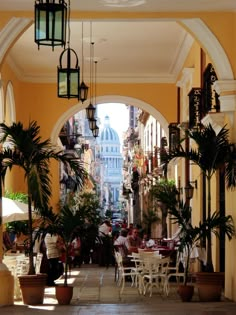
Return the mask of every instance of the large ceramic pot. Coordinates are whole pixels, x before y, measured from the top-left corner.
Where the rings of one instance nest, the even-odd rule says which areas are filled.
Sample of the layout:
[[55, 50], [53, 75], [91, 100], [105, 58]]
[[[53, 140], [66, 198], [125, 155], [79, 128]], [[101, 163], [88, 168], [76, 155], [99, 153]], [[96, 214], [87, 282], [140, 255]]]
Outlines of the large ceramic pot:
[[44, 296], [44, 290], [46, 285], [47, 275], [48, 274], [38, 274], [34, 275], [22, 275], [18, 276], [21, 290], [23, 303], [29, 305], [34, 305], [43, 304]]
[[222, 272], [197, 272], [196, 275], [196, 285], [198, 289], [199, 300], [203, 302], [219, 301], [221, 300], [221, 296], [224, 285], [224, 273]]
[[192, 299], [194, 292], [194, 286], [192, 285], [179, 285], [178, 289], [178, 293], [181, 298], [182, 301], [185, 302], [190, 302]]
[[63, 305], [69, 305], [73, 296], [73, 287], [71, 286], [67, 286], [59, 285], [55, 287], [56, 293], [56, 298], [58, 302], [58, 304]]

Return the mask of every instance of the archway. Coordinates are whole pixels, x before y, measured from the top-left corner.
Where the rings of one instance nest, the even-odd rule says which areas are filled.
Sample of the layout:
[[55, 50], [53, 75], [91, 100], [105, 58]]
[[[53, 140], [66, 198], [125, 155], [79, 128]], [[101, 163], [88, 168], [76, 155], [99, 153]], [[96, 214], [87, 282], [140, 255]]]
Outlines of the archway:
[[[155, 119], [159, 121], [166, 134], [168, 134], [168, 123], [167, 121], [159, 111], [149, 104], [140, 100], [133, 98], [125, 96], [115, 95], [105, 95], [103, 96], [98, 96], [96, 99], [97, 104], [108, 103], [121, 103], [134, 106], [144, 110], [152, 115]], [[85, 109], [89, 104], [89, 101], [88, 101], [81, 104], [77, 104], [72, 107], [65, 112], [63, 114], [58, 120], [54, 127], [52, 131], [51, 136], [52, 143], [57, 143], [57, 139], [61, 129], [65, 122], [72, 116], [81, 110]]]

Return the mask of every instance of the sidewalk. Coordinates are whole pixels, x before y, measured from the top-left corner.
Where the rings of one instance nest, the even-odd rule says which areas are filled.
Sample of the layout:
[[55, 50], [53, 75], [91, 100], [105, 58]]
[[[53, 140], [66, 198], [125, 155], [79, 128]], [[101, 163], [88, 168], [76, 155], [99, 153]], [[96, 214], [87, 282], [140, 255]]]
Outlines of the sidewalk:
[[22, 305], [22, 301], [15, 301], [15, 306], [4, 307], [0, 307], [0, 314], [12, 314], [16, 315], [37, 314], [59, 314], [100, 315], [105, 314], [114, 315], [119, 314], [152, 315], [156, 314], [166, 315], [171, 314], [180, 315], [213, 315], [224, 315], [235, 314], [236, 310], [236, 303], [230, 302], [223, 299], [221, 302], [207, 303], [202, 303], [198, 301], [196, 292], [191, 303], [185, 303], [181, 302], [176, 290], [176, 286], [173, 286], [168, 297], [161, 294], [154, 289], [152, 297], [140, 295], [136, 287], [131, 287], [128, 281], [122, 295], [119, 294], [119, 288], [114, 281], [114, 267], [105, 268], [92, 265], [83, 265], [81, 269], [73, 269], [71, 273], [70, 280], [74, 285], [74, 292], [71, 304], [67, 306], [59, 306], [55, 297], [55, 288], [49, 286], [45, 290], [45, 297], [43, 305], [35, 306]]

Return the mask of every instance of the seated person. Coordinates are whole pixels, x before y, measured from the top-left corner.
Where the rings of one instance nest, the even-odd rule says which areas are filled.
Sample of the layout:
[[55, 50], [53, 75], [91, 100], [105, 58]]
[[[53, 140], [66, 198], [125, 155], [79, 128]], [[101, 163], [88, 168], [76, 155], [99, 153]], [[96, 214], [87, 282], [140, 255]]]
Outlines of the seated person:
[[139, 234], [138, 230], [135, 228], [132, 230], [132, 234], [127, 237], [127, 239], [128, 249], [129, 253], [136, 252], [138, 252], [138, 248], [141, 248], [142, 246], [142, 240], [139, 236], [138, 234]]
[[129, 258], [127, 257], [128, 253], [128, 248], [127, 237], [128, 231], [125, 229], [121, 229], [120, 234], [118, 237], [114, 242], [114, 246], [115, 250], [119, 251], [122, 256], [123, 260], [123, 263], [128, 262]]
[[131, 261], [131, 257], [128, 257], [129, 252], [128, 249], [127, 237], [128, 231], [125, 229], [121, 229], [120, 235], [118, 237], [114, 242], [114, 246], [115, 250], [119, 252], [120, 253], [122, 257], [123, 265], [126, 267], [134, 266], [134, 263]]

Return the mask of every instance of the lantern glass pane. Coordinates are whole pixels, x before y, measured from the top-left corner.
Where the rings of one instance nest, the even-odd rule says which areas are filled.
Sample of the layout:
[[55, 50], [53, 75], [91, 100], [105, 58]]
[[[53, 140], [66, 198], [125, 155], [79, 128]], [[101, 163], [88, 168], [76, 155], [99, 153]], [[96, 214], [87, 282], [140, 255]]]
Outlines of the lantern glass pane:
[[59, 71], [58, 74], [58, 81], [59, 79], [58, 86], [58, 95], [62, 97], [67, 97], [68, 93], [67, 77], [67, 73], [65, 72]]
[[93, 130], [96, 128], [96, 120], [95, 119], [93, 120], [89, 120], [89, 127], [92, 131]]
[[46, 38], [46, 12], [44, 11], [38, 11], [37, 9], [36, 14], [36, 19], [35, 30], [35, 34], [36, 40], [45, 40]]
[[70, 94], [73, 95], [78, 95], [79, 83], [78, 73], [77, 71], [75, 72], [70, 73], [69, 79], [70, 85]]
[[[50, 30], [51, 37], [52, 35], [53, 37], [53, 31], [54, 33], [54, 38], [57, 42], [59, 40], [63, 37], [63, 33], [62, 18], [62, 12], [60, 11], [56, 12], [55, 11], [55, 29], [54, 31], [52, 27]], [[49, 17], [53, 19], [54, 17], [52, 14], [51, 16]], [[54, 23], [50, 23], [51, 26]]]

